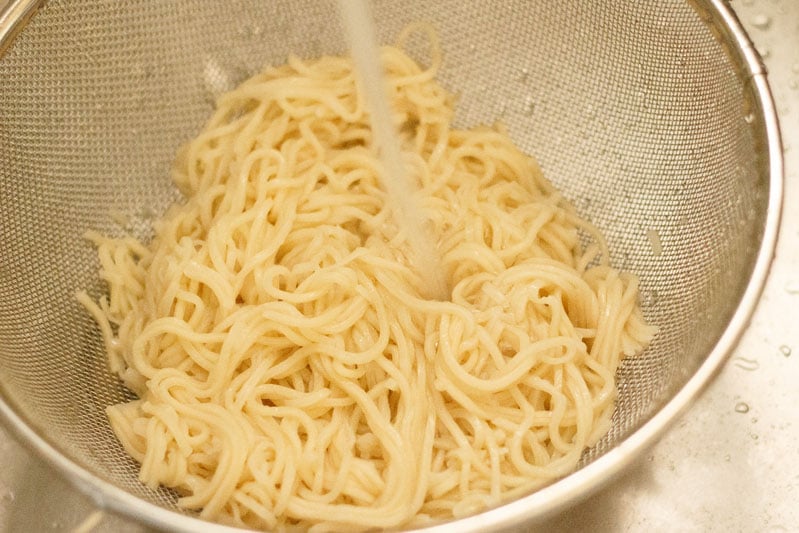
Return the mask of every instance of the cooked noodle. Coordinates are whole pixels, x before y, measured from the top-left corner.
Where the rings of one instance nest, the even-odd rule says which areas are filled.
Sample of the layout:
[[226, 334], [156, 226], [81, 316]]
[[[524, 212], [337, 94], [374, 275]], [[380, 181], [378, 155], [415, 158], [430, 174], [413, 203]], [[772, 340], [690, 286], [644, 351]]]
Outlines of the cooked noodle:
[[[377, 177], [382, 165], [372, 149], [369, 119], [348, 58], [330, 57], [307, 61], [292, 57], [285, 66], [270, 68], [221, 97], [207, 127], [179, 153], [173, 178], [187, 199], [158, 220], [152, 242], [87, 234], [97, 246], [108, 295], [95, 302], [84, 292], [77, 296], [99, 323], [111, 368], [140, 399], [107, 408], [111, 426], [129, 454], [141, 464], [140, 479], [150, 487], [174, 487], [182, 496], [178, 504], [210, 520], [257, 528], [297, 525], [325, 530], [406, 526], [469, 514], [534, 489], [574, 470], [582, 452], [607, 432], [617, 392], [613, 377], [621, 358], [641, 350], [654, 331], [641, 320], [636, 277], [611, 269], [603, 237], [576, 213], [544, 178], [534, 160], [520, 152], [499, 126], [453, 129], [453, 97], [433, 79], [441, 59], [435, 46], [431, 68], [422, 69], [399, 48], [385, 47], [380, 51], [389, 82], [395, 121], [402, 133], [405, 159], [419, 187], [419, 202], [431, 222], [452, 289], [451, 302], [423, 298], [422, 278], [407, 261], [408, 235], [398, 228]], [[592, 236], [594, 244], [582, 249], [580, 232]]]

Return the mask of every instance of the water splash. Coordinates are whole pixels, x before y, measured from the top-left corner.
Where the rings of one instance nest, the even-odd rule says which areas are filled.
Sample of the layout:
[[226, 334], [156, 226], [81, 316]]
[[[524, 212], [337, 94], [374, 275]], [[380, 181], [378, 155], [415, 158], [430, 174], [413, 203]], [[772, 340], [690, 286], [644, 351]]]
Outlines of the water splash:
[[367, 1], [339, 0], [338, 6], [354, 63], [360, 77], [371, 119], [371, 126], [376, 146], [385, 170], [379, 176], [393, 206], [398, 225], [406, 230], [417, 271], [423, 278], [426, 296], [440, 300], [448, 300], [450, 292], [436, 244], [415, 194], [402, 153], [400, 143], [393, 125], [390, 105], [386, 93], [386, 87], [379, 56], [379, 49]]

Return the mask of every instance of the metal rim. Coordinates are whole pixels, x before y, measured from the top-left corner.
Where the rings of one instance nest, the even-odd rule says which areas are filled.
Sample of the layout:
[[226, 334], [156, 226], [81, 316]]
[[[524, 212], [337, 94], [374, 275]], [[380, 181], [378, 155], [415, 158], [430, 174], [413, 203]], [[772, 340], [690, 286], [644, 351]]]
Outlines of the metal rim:
[[[783, 163], [781, 139], [776, 109], [762, 61], [727, 0], [693, 0], [691, 4], [698, 5], [736, 47], [732, 49], [749, 79], [767, 143], [769, 193], [762, 242], [747, 286], [730, 321], [708, 357], [679, 391], [645, 423], [613, 448], [591, 463], [568, 476], [532, 494], [479, 514], [424, 529], [431, 532], [449, 531], [454, 527], [461, 531], [483, 531], [489, 528], [505, 528], [548, 516], [589, 495], [628, 466], [646, 449], [654, 444], [710, 383], [737, 344], [746, 329], [765, 285], [775, 252], [783, 198]], [[166, 509], [138, 498], [89, 472], [60, 452], [55, 445], [37, 434], [32, 425], [18, 415], [0, 390], [0, 418], [18, 439], [35, 452], [101, 509], [108, 509], [156, 527], [188, 532], [200, 529], [232, 533], [241, 529], [211, 523]], [[6, 52], [28, 21], [46, 0], [11, 0], [0, 13], [0, 58]]]
[[4, 8], [0, 10], [0, 57], [2, 57], [13, 42], [16, 37], [36, 11], [40, 8], [45, 0], [11, 0]]

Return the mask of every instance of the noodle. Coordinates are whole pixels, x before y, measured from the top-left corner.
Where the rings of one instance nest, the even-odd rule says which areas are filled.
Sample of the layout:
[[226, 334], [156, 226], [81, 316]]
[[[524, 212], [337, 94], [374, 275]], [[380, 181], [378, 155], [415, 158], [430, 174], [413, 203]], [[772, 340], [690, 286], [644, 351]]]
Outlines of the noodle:
[[[583, 451], [608, 431], [617, 393], [613, 377], [621, 358], [641, 351], [653, 334], [637, 307], [637, 278], [610, 268], [603, 236], [577, 214], [500, 128], [453, 129], [453, 97], [433, 79], [440, 59], [435, 50], [432, 67], [423, 70], [399, 48], [384, 47], [380, 52], [390, 86], [393, 119], [402, 133], [403, 157], [417, 182], [419, 204], [431, 221], [452, 292], [450, 302], [423, 298], [423, 280], [408, 262], [409, 234], [396, 226], [378, 178], [382, 168], [373, 148], [367, 113], [348, 58], [325, 57], [307, 62], [291, 56], [285, 66], [270, 68], [221, 97], [206, 128], [179, 152], [173, 179], [186, 198], [155, 223], [155, 237], [149, 244], [88, 233], [98, 252], [108, 295], [95, 302], [84, 291], [77, 295], [100, 325], [111, 368], [140, 399], [107, 408], [110, 424], [127, 452], [141, 464], [140, 480], [150, 487], [172, 486], [181, 496], [178, 504], [210, 520], [252, 528], [311, 527], [318, 530], [410, 526], [472, 513], [546, 484], [574, 469]], [[583, 250], [579, 233], [590, 234], [596, 243]]]

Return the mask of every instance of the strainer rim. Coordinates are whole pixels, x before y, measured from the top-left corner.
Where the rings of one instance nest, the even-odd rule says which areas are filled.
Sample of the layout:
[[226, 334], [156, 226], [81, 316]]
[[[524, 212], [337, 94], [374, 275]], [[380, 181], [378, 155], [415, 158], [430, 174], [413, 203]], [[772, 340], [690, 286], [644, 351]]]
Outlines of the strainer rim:
[[[454, 527], [464, 531], [481, 531], [488, 527], [500, 528], [513, 526], [525, 521], [540, 520], [589, 495], [618, 474], [657, 441], [713, 380], [747, 328], [765, 286], [774, 257], [779, 229], [783, 197], [784, 168], [779, 122], [765, 67], [739, 20], [726, 0], [688, 0], [694, 6], [702, 4], [716, 25], [726, 32], [734, 50], [740, 54], [738, 60], [747, 70], [767, 146], [768, 178], [768, 198], [762, 238], [747, 286], [723, 332], [705, 360], [681, 388], [648, 420], [596, 460], [565, 477], [529, 495], [476, 515], [430, 527], [425, 531], [444, 531]], [[219, 532], [242, 531], [237, 528], [207, 522], [163, 508], [140, 498], [88, 471], [59, 450], [56, 444], [40, 435], [32, 424], [16, 412], [4, 391], [0, 387], [0, 419], [16, 438], [44, 460], [101, 509], [108, 509], [159, 528], [167, 527], [174, 531], [196, 531], [198, 527]], [[47, 0], [10, 0], [0, 12], [0, 58], [6, 52], [25, 24]]]

